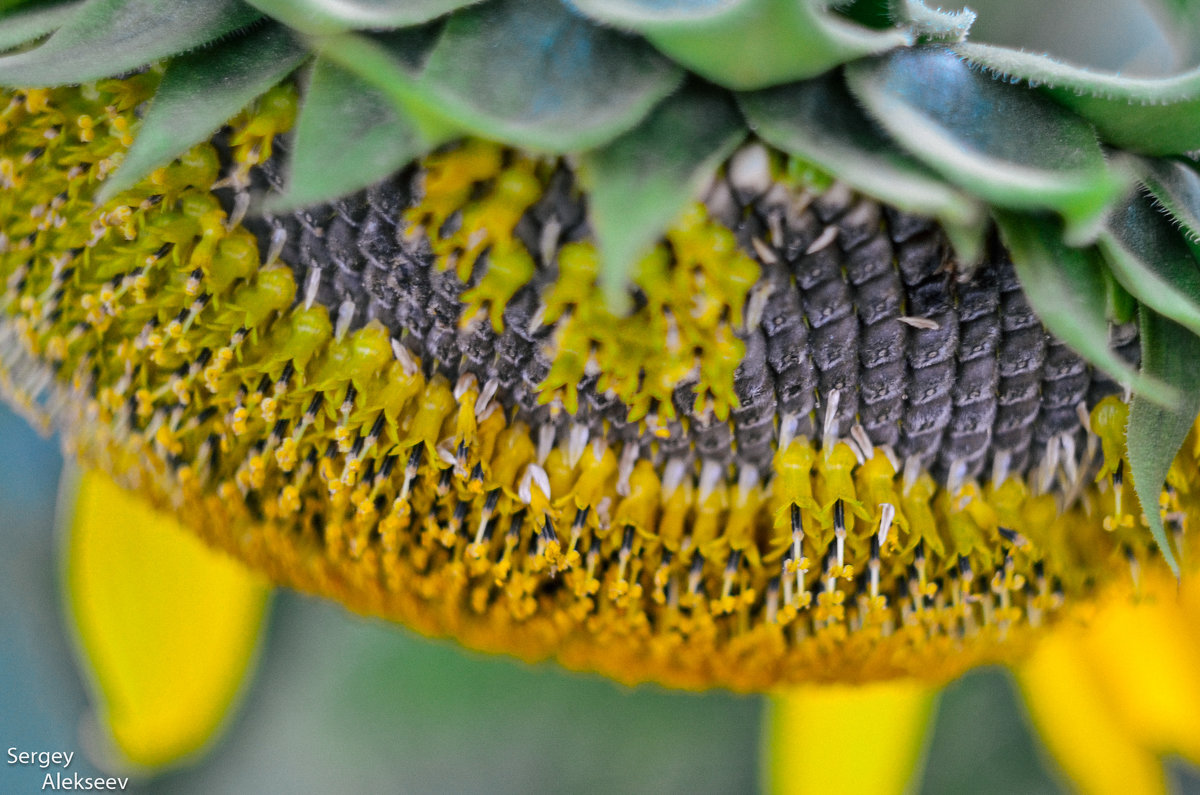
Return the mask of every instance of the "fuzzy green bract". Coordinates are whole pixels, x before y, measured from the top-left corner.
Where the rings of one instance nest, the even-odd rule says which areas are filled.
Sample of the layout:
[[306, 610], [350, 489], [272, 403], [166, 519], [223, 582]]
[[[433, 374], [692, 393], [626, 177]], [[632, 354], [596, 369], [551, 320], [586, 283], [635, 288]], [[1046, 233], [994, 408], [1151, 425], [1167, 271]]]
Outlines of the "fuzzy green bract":
[[1134, 486], [1154, 538], [1171, 569], [1179, 576], [1179, 567], [1165, 532], [1158, 502], [1162, 486], [1172, 463], [1200, 411], [1200, 369], [1195, 365], [1200, 359], [1200, 338], [1144, 306], [1140, 314], [1140, 326], [1143, 370], [1151, 377], [1177, 385], [1183, 397], [1176, 406], [1165, 407], [1136, 394], [1132, 400], [1127, 437], [1128, 455]]
[[1156, 209], [1148, 198], [1135, 194], [1113, 211], [1100, 238], [1100, 244], [1115, 278], [1126, 290], [1143, 304], [1184, 326], [1194, 334], [1200, 335], [1200, 270], [1188, 246], [1167, 217]]
[[850, 88], [891, 136], [948, 181], [1000, 207], [1057, 211], [1065, 220], [1067, 234], [1086, 242], [1093, 227], [1127, 186], [1127, 182], [1109, 168], [1092, 129], [1083, 120], [1039, 95], [974, 71], [948, 50], [933, 47], [899, 51], [880, 59], [856, 63], [847, 72]]
[[211, 137], [226, 121], [292, 72], [307, 56], [306, 51], [286, 28], [273, 24], [256, 29], [243, 36], [222, 42], [207, 50], [189, 53], [173, 60], [167, 68], [158, 91], [145, 116], [141, 131], [116, 174], [105, 182], [97, 198], [101, 203], [131, 187], [150, 171], [180, 156], [194, 145]]
[[1022, 80], [1032, 86], [1043, 86], [1056, 102], [1074, 111], [1093, 123], [1104, 141], [1131, 151], [1154, 155], [1182, 154], [1200, 148], [1200, 67], [1162, 78], [1139, 78], [1099, 72], [1059, 62], [1046, 57], [1005, 48], [973, 43], [956, 45], [956, 51], [971, 62], [1005, 78]]
[[698, 86], [689, 86], [659, 106], [641, 125], [608, 145], [583, 156], [580, 163], [581, 175], [589, 192], [591, 218], [598, 245], [602, 253], [602, 283], [613, 302], [625, 297], [629, 267], [661, 234], [717, 166], [728, 156], [746, 133], [730, 97]]
[[663, 3], [656, 0], [574, 0], [578, 8], [604, 22], [637, 31], [666, 54], [698, 74], [717, 83], [739, 90], [759, 88], [816, 75], [856, 57], [877, 53], [910, 43], [911, 36], [899, 30], [873, 30], [851, 23], [813, 0], [726, 0], [722, 2]]
[[275, 19], [303, 33], [313, 35], [325, 35], [361, 29], [386, 29], [416, 25], [436, 19], [458, 9], [482, 1], [478, 0], [246, 0], [249, 4]]
[[1184, 161], [1155, 159], [1144, 161], [1145, 171], [1142, 179], [1157, 203], [1172, 219], [1193, 243], [1200, 242], [1200, 176], [1193, 166]]
[[213, 41], [255, 22], [261, 14], [237, 0], [206, 0], [199, 2], [178, 3], [161, 0], [87, 0], [74, 7], [76, 11], [43, 43], [33, 49], [0, 58], [0, 84], [17, 87], [66, 85], [87, 82], [138, 69], [156, 61]]
[[593, 24], [570, 12], [557, 0], [499, 0], [456, 13], [448, 22], [417, 80], [418, 88], [438, 104], [444, 113], [474, 134], [531, 149], [555, 152], [575, 151], [600, 145], [631, 128], [679, 85], [684, 73], [641, 40]]
[[20, 9], [0, 19], [0, 50], [7, 50], [33, 41], [49, 34], [58, 29], [78, 11], [79, 2], [61, 2], [27, 9]]
[[271, 210], [312, 204], [329, 195], [339, 195], [364, 188], [379, 180], [379, 175], [394, 172], [419, 155], [423, 148], [416, 130], [396, 112], [380, 91], [326, 58], [319, 57], [314, 63], [304, 103], [297, 122], [295, 155], [291, 160], [285, 194], [270, 200]]
[[347, 33], [321, 38], [318, 43], [318, 54], [355, 75], [389, 101], [399, 116], [416, 130], [424, 144], [422, 153], [446, 142], [469, 135], [469, 131], [443, 113], [435, 100], [417, 87], [417, 78], [437, 39], [441, 29], [433, 24], [368, 35]]

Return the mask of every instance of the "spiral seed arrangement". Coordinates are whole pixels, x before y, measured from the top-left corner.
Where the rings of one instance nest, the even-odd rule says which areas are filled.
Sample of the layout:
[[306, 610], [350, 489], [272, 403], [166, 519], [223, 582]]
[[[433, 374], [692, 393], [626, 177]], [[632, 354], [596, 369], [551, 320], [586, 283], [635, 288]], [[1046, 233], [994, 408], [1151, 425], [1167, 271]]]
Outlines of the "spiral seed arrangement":
[[[153, 72], [89, 87], [10, 92], [2, 118], [3, 318], [0, 341], [4, 391], [38, 421], [57, 427], [84, 458], [184, 516], [205, 537], [279, 580], [474, 646], [599, 670], [623, 680], [756, 688], [805, 679], [863, 680], [908, 673], [937, 678], [1018, 652], [1034, 629], [1100, 588], [1137, 586], [1154, 551], [1124, 471], [1126, 408], [1115, 385], [1047, 334], [1031, 311], [998, 244], [974, 268], [960, 269], [940, 228], [834, 185], [806, 184], [795, 162], [757, 143], [743, 147], [633, 273], [627, 312], [603, 301], [585, 202], [569, 162], [472, 141], [444, 148], [361, 194], [293, 214], [246, 216], [252, 192], [278, 187], [277, 140], [296, 115], [292, 88], [276, 87], [225, 131], [95, 211], [90, 198], [121, 158], [158, 76]], [[1163, 506], [1175, 548], [1189, 561], [1186, 510], [1196, 472], [1190, 444], [1169, 475]], [[1117, 352], [1136, 362], [1136, 328], [1115, 328]]]

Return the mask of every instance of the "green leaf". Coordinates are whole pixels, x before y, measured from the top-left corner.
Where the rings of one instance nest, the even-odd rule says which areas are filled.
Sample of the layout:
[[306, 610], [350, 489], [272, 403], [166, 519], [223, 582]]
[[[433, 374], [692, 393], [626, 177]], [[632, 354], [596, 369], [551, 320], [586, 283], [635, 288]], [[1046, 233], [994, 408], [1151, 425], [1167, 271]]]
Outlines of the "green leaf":
[[1165, 215], [1158, 210], [1148, 198], [1134, 194], [1115, 209], [1107, 222], [1098, 242], [1117, 281], [1144, 305], [1186, 327], [1194, 333], [1200, 334], [1200, 268], [1183, 238]]
[[639, 39], [594, 24], [571, 12], [556, 0], [499, 0], [463, 10], [449, 18], [415, 85], [428, 104], [472, 134], [526, 148], [550, 152], [574, 152], [602, 145], [635, 126], [651, 109], [680, 85], [684, 73]]
[[1044, 86], [1055, 100], [1092, 122], [1104, 141], [1127, 150], [1153, 155], [1181, 154], [1200, 148], [1200, 67], [1162, 78], [1136, 78], [1094, 71], [1053, 60], [1047, 57], [996, 46], [964, 43], [954, 49], [971, 62], [1012, 80], [1021, 79], [1034, 86]]
[[1049, 331], [1068, 345], [1086, 360], [1145, 398], [1164, 406], [1178, 405], [1179, 396], [1177, 388], [1150, 374], [1139, 373], [1107, 346], [1109, 335], [1106, 314], [1106, 292], [1103, 266], [1093, 249], [1072, 248], [1063, 243], [1057, 224], [1046, 219], [998, 210], [995, 216], [1004, 243], [1011, 255], [1016, 272], [1031, 306]]
[[385, 34], [365, 35], [342, 34], [316, 39], [318, 54], [353, 74], [388, 98], [403, 118], [413, 125], [428, 147], [436, 146], [467, 134], [467, 130], [443, 113], [438, 103], [417, 85], [418, 74], [435, 42], [440, 29], [435, 26], [425, 26], [417, 28], [407, 28]]
[[245, 0], [265, 14], [305, 34], [324, 35], [356, 30], [380, 30], [404, 27], [425, 23], [481, 0]]
[[605, 146], [580, 157], [580, 176], [589, 192], [589, 215], [601, 252], [600, 281], [614, 307], [624, 298], [632, 265], [681, 212], [720, 163], [727, 157], [748, 132], [727, 93], [691, 84], [656, 108], [639, 126]]
[[269, 200], [267, 208], [270, 212], [323, 202], [364, 188], [389, 175], [426, 151], [417, 131], [399, 115], [387, 96], [354, 74], [323, 57], [318, 57], [314, 65], [297, 124], [286, 192]]
[[1043, 209], [1057, 212], [1067, 221], [1067, 240], [1084, 243], [1094, 235], [1108, 207], [1125, 189], [1128, 180], [1109, 168], [1089, 124], [1034, 91], [996, 80], [972, 69], [946, 48], [931, 47], [898, 51], [887, 56], [847, 66], [847, 82], [872, 117], [907, 150], [951, 182], [996, 205], [1016, 209]]
[[259, 18], [258, 12], [236, 0], [207, 0], [203, 2], [165, 2], [161, 0], [85, 0], [74, 15], [41, 45], [33, 49], [0, 58], [0, 84], [19, 87], [77, 84], [136, 70], [150, 63], [208, 43], [250, 24]]
[[1200, 244], [1200, 176], [1193, 167], [1183, 162], [1165, 159], [1148, 159], [1144, 161], [1143, 181], [1160, 207], [1168, 213], [1192, 243]]
[[1155, 540], [1167, 563], [1178, 578], [1179, 569], [1164, 530], [1159, 508], [1159, 497], [1170, 467], [1200, 411], [1200, 351], [1200, 339], [1187, 330], [1143, 306], [1140, 315], [1140, 332], [1143, 370], [1147, 375], [1176, 386], [1184, 398], [1175, 408], [1166, 408], [1135, 395], [1131, 403], [1127, 436], [1127, 448], [1133, 484]]
[[737, 96], [740, 106], [755, 133], [773, 146], [818, 166], [861, 192], [911, 213], [936, 217], [952, 235], [961, 255], [968, 260], [979, 251], [984, 220], [982, 206], [896, 147], [860, 109], [836, 73], [821, 78]]
[[18, 10], [0, 17], [0, 50], [7, 50], [35, 40], [56, 30], [78, 11], [80, 2], [55, 2], [54, 3], [40, 4], [32, 8]]
[[818, 75], [842, 63], [911, 43], [911, 35], [898, 29], [880, 30], [865, 27], [827, 9], [826, 4], [817, 0], [652, 0], [571, 0], [575, 8], [605, 23], [635, 31], [644, 36], [657, 48], [696, 73], [723, 86], [739, 90], [751, 90]]
[[101, 203], [135, 184], [156, 168], [176, 158], [198, 143], [211, 137], [213, 133], [256, 98], [290, 74], [309, 55], [303, 45], [285, 28], [276, 24], [269, 24], [242, 36], [172, 60], [168, 66], [134, 143], [120, 167], [98, 192], [97, 201]]

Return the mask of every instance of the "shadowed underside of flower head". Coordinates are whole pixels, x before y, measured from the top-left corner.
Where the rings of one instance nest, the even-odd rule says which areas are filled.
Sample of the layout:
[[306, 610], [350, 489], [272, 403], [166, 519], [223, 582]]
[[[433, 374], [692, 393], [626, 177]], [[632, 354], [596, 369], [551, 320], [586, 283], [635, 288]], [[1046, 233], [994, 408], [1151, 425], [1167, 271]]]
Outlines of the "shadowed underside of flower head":
[[[215, 145], [203, 144], [96, 210], [89, 199], [122, 156], [156, 73], [79, 89], [32, 90], [9, 95], [0, 212], [7, 230], [0, 271], [7, 279], [0, 336], [4, 391], [36, 418], [53, 423], [83, 458], [179, 514], [205, 538], [283, 582], [469, 645], [601, 671], [623, 680], [750, 689], [798, 680], [862, 680], [910, 674], [936, 679], [1017, 654], [1036, 630], [1106, 588], [1136, 589], [1143, 566], [1159, 566], [1125, 471], [1126, 406], [1107, 394], [1115, 390], [1033, 320], [1000, 249], [970, 273], [958, 274], [941, 232], [837, 187], [819, 195], [788, 177], [786, 160], [758, 145], [744, 150], [633, 272], [629, 313], [606, 309], [586, 225], [571, 224], [568, 209], [582, 202], [567, 164], [476, 142], [443, 149], [383, 189], [306, 213], [245, 220], [245, 187], [271, 179], [272, 148], [295, 114], [286, 85], [237, 118]], [[1188, 446], [1162, 498], [1174, 547], [1190, 563], [1186, 521], [1197, 472]]]

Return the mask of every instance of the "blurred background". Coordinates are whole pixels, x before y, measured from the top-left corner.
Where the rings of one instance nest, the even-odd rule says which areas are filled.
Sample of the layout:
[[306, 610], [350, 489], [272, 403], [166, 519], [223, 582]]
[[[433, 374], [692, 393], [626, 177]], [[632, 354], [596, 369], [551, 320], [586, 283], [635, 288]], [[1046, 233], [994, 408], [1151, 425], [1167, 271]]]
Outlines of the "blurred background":
[[[147, 793], [490, 792], [752, 792], [761, 788], [763, 698], [721, 693], [685, 694], [648, 686], [630, 689], [593, 677], [466, 652], [449, 643], [425, 640], [396, 627], [348, 614], [337, 606], [280, 590], [274, 599], [255, 677], [236, 716], [209, 752], [193, 765], [131, 786], [129, 791]], [[101, 773], [85, 755], [91, 717], [85, 688], [69, 646], [59, 596], [54, 507], [60, 464], [56, 441], [40, 438], [8, 411], [0, 407], [0, 722], [3, 749], [79, 751], [70, 769], [86, 776]], [[912, 788], [921, 793], [1032, 793], [1065, 791], [1031, 731], [1009, 677], [1004, 671], [983, 669], [945, 688], [927, 744], [925, 769]], [[1165, 31], [1133, 0], [989, 1], [970, 4], [984, 13], [972, 39], [1023, 46], [1094, 66], [1123, 67], [1130, 73], [1162, 74], [1194, 55], [1196, 29]], [[0, 789], [17, 793], [40, 790], [45, 771], [35, 768], [6, 768]], [[1178, 792], [1200, 792], [1200, 778], [1174, 763], [1171, 782]]]

